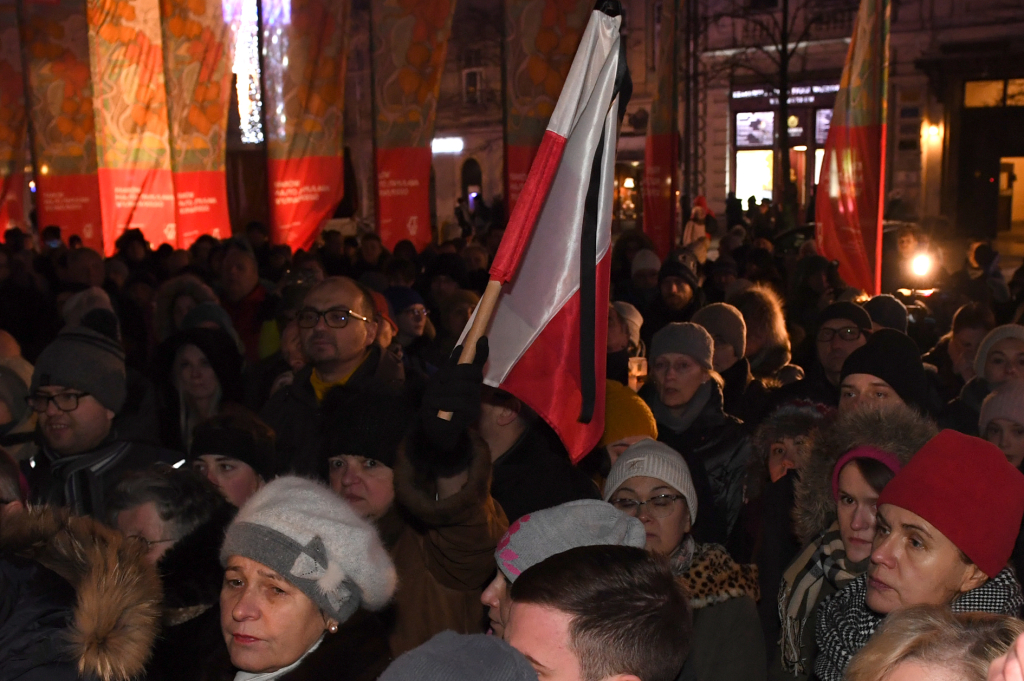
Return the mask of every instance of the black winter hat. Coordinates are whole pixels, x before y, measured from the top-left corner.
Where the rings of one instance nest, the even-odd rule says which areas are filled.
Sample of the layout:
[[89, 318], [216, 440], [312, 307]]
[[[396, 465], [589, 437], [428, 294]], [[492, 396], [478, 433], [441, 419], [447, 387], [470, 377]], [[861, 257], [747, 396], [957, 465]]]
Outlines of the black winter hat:
[[694, 270], [686, 264], [675, 259], [670, 258], [663, 263], [659, 272], [658, 277], [659, 286], [667, 277], [677, 277], [681, 278], [696, 292], [698, 285], [698, 279]]
[[235, 407], [200, 423], [195, 427], [189, 454], [190, 461], [204, 455], [220, 455], [237, 459], [249, 465], [265, 481], [270, 481], [280, 472], [275, 447], [275, 433], [271, 428], [253, 414], [240, 407]]
[[887, 328], [895, 329], [904, 333], [908, 331], [908, 312], [906, 306], [891, 294], [881, 294], [874, 297], [863, 304], [863, 308], [868, 312], [873, 322]]
[[845, 319], [851, 321], [858, 326], [861, 330], [870, 332], [872, 328], [871, 318], [867, 311], [855, 303], [849, 302], [836, 302], [827, 306], [821, 313], [818, 321], [819, 325], [834, 319]]
[[881, 329], [871, 335], [866, 344], [853, 351], [844, 362], [841, 374], [841, 381], [851, 374], [868, 374], [881, 379], [890, 385], [905, 403], [918, 408], [923, 412], [928, 412], [928, 383], [919, 348], [909, 336], [893, 329]]
[[329, 391], [322, 402], [323, 428], [321, 449], [322, 459], [325, 463], [330, 457], [342, 455], [353, 455], [375, 460], [391, 468], [395, 466], [398, 448], [405, 436], [416, 422], [417, 412], [401, 398], [376, 392], [340, 386]]

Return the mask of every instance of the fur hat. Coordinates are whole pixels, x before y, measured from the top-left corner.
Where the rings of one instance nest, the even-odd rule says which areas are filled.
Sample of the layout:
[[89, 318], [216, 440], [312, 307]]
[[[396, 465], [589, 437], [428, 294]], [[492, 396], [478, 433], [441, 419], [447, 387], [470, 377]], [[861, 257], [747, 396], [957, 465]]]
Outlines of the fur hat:
[[511, 583], [524, 571], [551, 556], [577, 547], [596, 545], [624, 545], [643, 548], [646, 541], [646, 531], [638, 519], [623, 513], [608, 503], [590, 499], [569, 502], [523, 516], [511, 524], [493, 554], [498, 567]]
[[702, 327], [696, 324], [688, 322], [675, 322], [667, 325], [654, 334], [651, 344], [650, 361], [654, 362], [660, 355], [668, 353], [676, 353], [688, 355], [704, 368], [710, 370], [712, 366], [714, 343], [709, 333]]
[[736, 307], [726, 303], [713, 303], [697, 311], [690, 320], [694, 323], [704, 327], [713, 337], [718, 336], [728, 345], [732, 345], [736, 358], [743, 357], [746, 346], [746, 326], [742, 315]]
[[774, 377], [779, 370], [788, 364], [791, 358], [791, 345], [785, 322], [782, 300], [772, 288], [763, 284], [751, 285], [744, 288], [736, 285], [745, 280], [737, 280], [728, 292], [726, 302], [736, 307], [743, 317], [747, 336], [759, 334], [767, 339], [761, 351], [749, 358], [751, 373], [758, 378]]
[[127, 384], [124, 351], [115, 340], [89, 328], [77, 326], [64, 328], [39, 356], [34, 370], [30, 392], [35, 393], [41, 386], [59, 386], [89, 393], [107, 409], [116, 413], [122, 408], [127, 394]]
[[1024, 341], [1024, 326], [1017, 324], [1006, 324], [993, 329], [985, 336], [980, 345], [974, 361], [976, 375], [980, 377], [984, 377], [984, 370], [988, 355], [996, 343], [1007, 338], [1015, 338]]
[[871, 447], [893, 455], [903, 466], [937, 431], [935, 424], [914, 409], [904, 404], [891, 404], [882, 409], [858, 409], [839, 416], [819, 430], [812, 446], [810, 458], [795, 485], [794, 519], [796, 532], [803, 545], [808, 544], [837, 519], [836, 503], [832, 495], [832, 478], [836, 464], [844, 454], [857, 447]]
[[1006, 419], [1024, 426], [1024, 382], [1018, 381], [1008, 381], [991, 392], [983, 401], [980, 412], [979, 425], [979, 431], [983, 437], [989, 423], [995, 419]]
[[275, 571], [340, 623], [348, 619], [360, 605], [374, 611], [386, 605], [395, 591], [397, 580], [395, 568], [373, 525], [356, 514], [349, 505], [327, 487], [311, 480], [293, 476], [285, 476], [270, 482], [247, 501], [229, 527], [220, 554], [222, 564], [226, 566], [230, 556], [242, 556], [260, 563]]
[[652, 412], [645, 402], [631, 389], [614, 380], [606, 379], [605, 429], [599, 445], [604, 446], [628, 437], [644, 435], [656, 440], [658, 433], [656, 421]]
[[697, 495], [689, 468], [681, 454], [664, 443], [649, 439], [640, 441], [626, 449], [611, 468], [605, 484], [604, 499], [609, 500], [619, 488], [630, 478], [641, 476], [654, 478], [663, 482], [677, 490], [686, 500], [688, 507], [691, 523], [696, 521], [698, 506]]
[[452, 631], [443, 631], [424, 644], [403, 654], [389, 666], [379, 681], [536, 681], [537, 673], [522, 654], [498, 637], [481, 634], [459, 634]]

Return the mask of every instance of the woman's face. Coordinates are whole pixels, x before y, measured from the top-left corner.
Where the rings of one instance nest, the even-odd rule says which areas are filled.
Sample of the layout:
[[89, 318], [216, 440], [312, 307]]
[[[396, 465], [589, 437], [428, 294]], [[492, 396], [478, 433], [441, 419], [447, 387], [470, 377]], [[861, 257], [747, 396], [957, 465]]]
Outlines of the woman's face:
[[499, 569], [497, 574], [481, 595], [481, 603], [488, 608], [488, 617], [492, 634], [500, 638], [504, 635], [505, 624], [507, 624], [512, 603], [509, 594], [511, 586], [504, 574]]
[[220, 384], [206, 355], [196, 345], [185, 345], [178, 352], [175, 363], [175, 374], [179, 390], [187, 397], [196, 400], [210, 399], [215, 396]]
[[172, 315], [173, 325], [175, 329], [180, 329], [183, 321], [188, 312], [198, 305], [195, 300], [189, 295], [183, 294], [175, 298], [172, 308]]
[[806, 445], [807, 437], [802, 435], [795, 438], [781, 438], [771, 445], [768, 461], [769, 474], [772, 482], [776, 482], [785, 476], [791, 470], [800, 468], [801, 460], [801, 451]]
[[984, 377], [990, 387], [994, 388], [1009, 380], [1024, 378], [1024, 341], [1016, 338], [1006, 338], [999, 341], [992, 346], [987, 355], [984, 368]]
[[222, 631], [233, 665], [244, 672], [259, 673], [276, 671], [297, 661], [317, 640], [332, 623], [307, 596], [265, 565], [241, 556], [231, 556], [227, 564], [220, 599]]
[[250, 465], [240, 460], [227, 456], [212, 454], [207, 454], [196, 458], [193, 462], [193, 468], [217, 487], [227, 500], [236, 507], [240, 507], [265, 483]]
[[379, 519], [387, 513], [395, 499], [393, 469], [373, 459], [349, 455], [339, 455], [328, 458], [329, 478], [331, 488], [345, 499], [360, 515], [371, 521]]
[[883, 615], [917, 605], [948, 605], [959, 595], [982, 585], [988, 579], [977, 567], [964, 561], [958, 548], [928, 521], [912, 512], [897, 506], [886, 504], [878, 509], [877, 527], [868, 574], [866, 604], [875, 612]]
[[690, 516], [687, 504], [678, 491], [660, 480], [645, 476], [638, 476], [627, 479], [611, 496], [610, 501], [614, 506], [617, 501], [627, 499], [639, 502], [646, 502], [662, 495], [678, 496], [680, 498], [670, 501], [664, 500], [660, 503], [668, 503], [667, 515], [663, 518], [654, 515], [665, 511], [656, 507], [652, 515], [653, 502], [643, 504], [636, 512], [636, 516], [644, 525], [646, 532], [646, 550], [663, 555], [670, 555], [679, 545], [691, 529]]
[[990, 421], [986, 428], [984, 435], [985, 439], [998, 446], [1013, 466], [1019, 468], [1024, 460], [1024, 426], [1012, 420], [997, 418]]
[[707, 372], [690, 356], [679, 353], [665, 353], [657, 357], [654, 362], [653, 375], [659, 398], [664, 405], [671, 408], [686, 406], [690, 401], [698, 389], [708, 378]]
[[837, 508], [840, 533], [848, 559], [855, 564], [868, 558], [871, 554], [876, 527], [877, 502], [879, 495], [867, 482], [856, 463], [852, 461], [844, 466], [839, 475], [839, 497], [837, 501]]

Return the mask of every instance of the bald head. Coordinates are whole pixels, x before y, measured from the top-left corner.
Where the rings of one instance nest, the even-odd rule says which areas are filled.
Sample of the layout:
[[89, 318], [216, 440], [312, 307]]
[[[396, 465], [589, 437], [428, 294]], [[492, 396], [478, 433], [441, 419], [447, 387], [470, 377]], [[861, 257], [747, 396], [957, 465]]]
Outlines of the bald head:
[[19, 343], [8, 331], [0, 330], [0, 359], [9, 359], [21, 356], [21, 349]]

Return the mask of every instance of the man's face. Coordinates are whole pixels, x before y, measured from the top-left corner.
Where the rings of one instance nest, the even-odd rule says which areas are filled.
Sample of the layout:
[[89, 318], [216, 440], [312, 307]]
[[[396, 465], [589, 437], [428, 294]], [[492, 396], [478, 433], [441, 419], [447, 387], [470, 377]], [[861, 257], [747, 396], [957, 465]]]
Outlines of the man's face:
[[897, 246], [899, 254], [904, 257], [908, 257], [916, 251], [918, 243], [916, 238], [911, 234], [905, 234], [900, 236], [897, 242]]
[[[314, 366], [349, 362], [362, 356], [375, 339], [377, 324], [373, 322], [365, 322], [350, 316], [345, 328], [333, 328], [328, 326], [322, 316], [313, 328], [300, 328], [300, 335], [304, 354], [310, 359]], [[314, 288], [305, 298], [304, 307], [311, 308], [321, 312], [334, 308], [345, 308], [366, 316], [362, 304], [362, 293], [348, 281]]]
[[232, 248], [225, 255], [222, 266], [222, 285], [228, 302], [238, 302], [247, 296], [258, 284], [258, 271], [255, 261], [247, 254], [242, 252], [236, 248]]
[[579, 659], [571, 649], [569, 629], [573, 618], [569, 614], [544, 606], [526, 603], [513, 603], [510, 611], [508, 624], [505, 631], [505, 640], [525, 656], [537, 673], [540, 681], [582, 681]]
[[861, 408], [883, 408], [896, 404], [903, 403], [902, 399], [891, 385], [879, 377], [869, 374], [858, 373], [846, 376], [840, 386], [839, 411], [842, 415]]
[[952, 335], [947, 350], [955, 371], [967, 381], [974, 377], [974, 361], [981, 343], [988, 331], [983, 328], [974, 328], [968, 327], [960, 330]]
[[660, 289], [661, 295], [667, 306], [671, 309], [676, 311], [681, 310], [689, 304], [693, 296], [693, 292], [690, 286], [682, 277], [668, 276], [663, 279], [660, 284]]
[[488, 618], [493, 635], [503, 638], [508, 621], [511, 607], [511, 600], [509, 596], [511, 585], [503, 573], [499, 570], [494, 578], [481, 595], [481, 603], [488, 608]]
[[115, 414], [105, 407], [92, 396], [79, 391], [61, 386], [46, 386], [38, 389], [35, 394], [50, 397], [63, 393], [78, 395], [78, 407], [66, 413], [58, 408], [53, 400], [48, 401], [44, 412], [39, 413], [39, 423], [43, 438], [47, 446], [60, 456], [69, 456], [85, 452], [99, 445], [109, 434]]
[[845, 319], [833, 319], [822, 323], [818, 331], [817, 348], [819, 360], [826, 372], [830, 374], [839, 374], [846, 359], [854, 350], [864, 345], [867, 340], [865, 335], [853, 321]]

